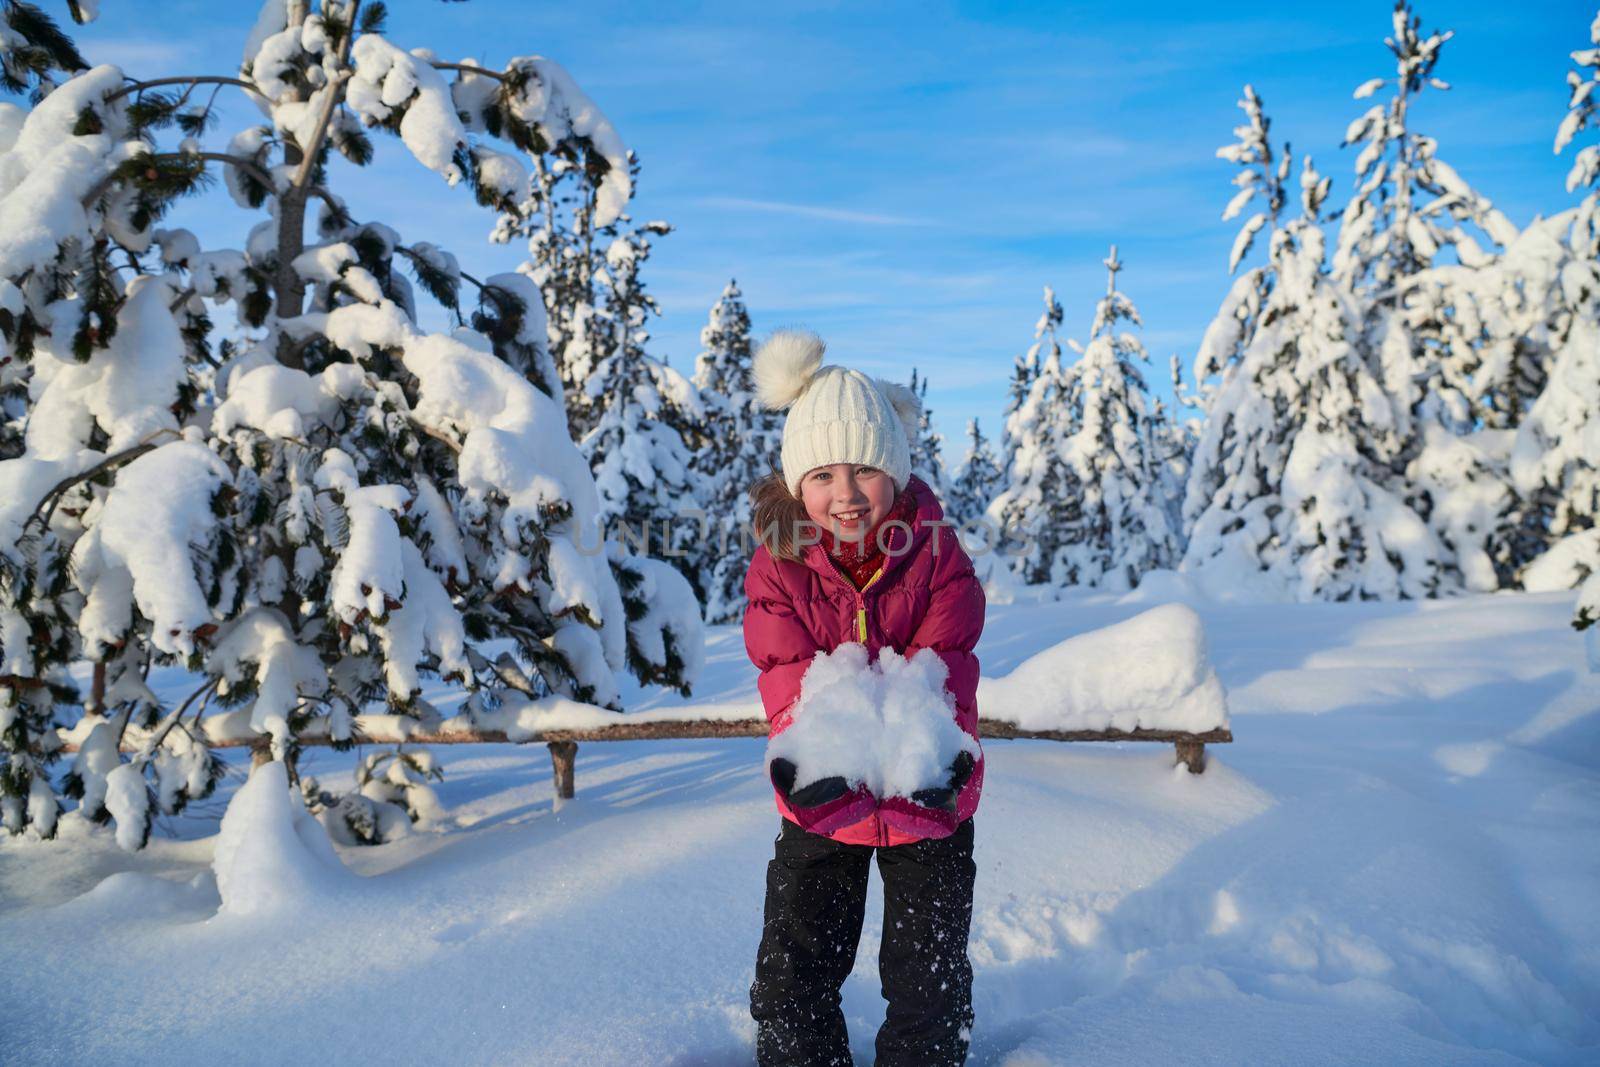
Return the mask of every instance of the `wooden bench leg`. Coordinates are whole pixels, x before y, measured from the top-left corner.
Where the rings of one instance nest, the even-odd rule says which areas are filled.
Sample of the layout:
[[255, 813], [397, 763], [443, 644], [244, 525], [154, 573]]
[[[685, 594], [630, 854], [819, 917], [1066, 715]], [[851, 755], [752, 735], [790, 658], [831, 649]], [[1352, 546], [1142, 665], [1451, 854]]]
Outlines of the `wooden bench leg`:
[[563, 799], [572, 799], [575, 794], [575, 758], [578, 745], [577, 741], [552, 741], [547, 743], [552, 760], [556, 797]]
[[1204, 742], [1194, 741], [1176, 741], [1177, 762], [1185, 764], [1191, 774], [1200, 774], [1204, 772], [1205, 766]]

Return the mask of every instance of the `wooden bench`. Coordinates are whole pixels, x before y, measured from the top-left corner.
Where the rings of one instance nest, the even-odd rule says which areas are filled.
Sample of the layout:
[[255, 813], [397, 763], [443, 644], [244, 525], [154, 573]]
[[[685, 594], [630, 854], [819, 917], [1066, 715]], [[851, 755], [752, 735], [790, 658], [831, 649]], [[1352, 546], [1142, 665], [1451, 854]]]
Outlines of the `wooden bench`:
[[[504, 731], [460, 729], [398, 731], [367, 726], [358, 717], [359, 743], [366, 744], [413, 744], [418, 745], [546, 743], [551, 754], [556, 796], [569, 799], [575, 796], [575, 758], [579, 742], [689, 739], [768, 736], [766, 719], [688, 720], [656, 720], [582, 729], [549, 729], [513, 737]], [[1055, 741], [1152, 742], [1175, 744], [1177, 763], [1185, 764], [1190, 773], [1199, 774], [1205, 770], [1205, 745], [1232, 742], [1231, 729], [1219, 728], [1202, 733], [1151, 729], [1089, 731], [1027, 730], [1005, 721], [979, 718], [979, 737], [999, 739], [1031, 739]], [[230, 737], [205, 739], [212, 748], [252, 747], [254, 764], [272, 759], [266, 736], [252, 738]], [[296, 738], [300, 746], [332, 744], [327, 734], [307, 733]], [[138, 750], [138, 743], [124, 743], [124, 751]], [[75, 744], [66, 744], [63, 751], [76, 751]], [[384, 717], [385, 724], [395, 721], [394, 717]]]
[[[575, 796], [575, 757], [579, 742], [769, 736], [768, 722], [749, 704], [706, 705], [722, 712], [695, 718], [676, 717], [670, 708], [623, 713], [582, 704], [560, 697], [542, 696], [507, 651], [490, 664], [508, 688], [528, 697], [532, 718], [491, 712], [476, 724], [449, 717], [432, 717], [427, 723], [397, 715], [360, 715], [354, 720], [355, 743], [435, 745], [545, 742], [551, 754], [556, 795], [566, 799]], [[1067, 639], [1027, 659], [1002, 678], [981, 680], [978, 700], [998, 700], [1000, 707], [1038, 699], [1038, 684], [1070, 674], [1104, 675], [1106, 648], [1165, 646], [1185, 650], [1195, 660], [1161, 665], [1183, 692], [1177, 710], [1189, 722], [1226, 721], [1225, 696], [1213, 670], [1205, 660], [1201, 619], [1192, 608], [1176, 603], [1159, 605], [1129, 619]], [[1176, 762], [1201, 775], [1206, 767], [1205, 745], [1232, 742], [1231, 730], [1223, 725], [1201, 732], [1165, 729], [1030, 729], [1009, 721], [979, 717], [979, 736], [992, 739], [1167, 743], [1175, 745]], [[236, 710], [193, 720], [191, 725], [212, 748], [249, 746], [254, 749], [253, 764], [271, 761], [270, 738], [247, 729], [248, 713]], [[332, 745], [332, 739], [314, 724], [294, 739], [299, 746]], [[1145, 701], [1175, 699], [1161, 687], [1146, 685]], [[138, 751], [142, 738], [122, 738], [123, 751]], [[1142, 717], [1127, 707], [1115, 711], [1125, 721]], [[1086, 716], [1067, 714], [1054, 721], [1084, 721]], [[561, 726], [544, 716], [547, 710]]]

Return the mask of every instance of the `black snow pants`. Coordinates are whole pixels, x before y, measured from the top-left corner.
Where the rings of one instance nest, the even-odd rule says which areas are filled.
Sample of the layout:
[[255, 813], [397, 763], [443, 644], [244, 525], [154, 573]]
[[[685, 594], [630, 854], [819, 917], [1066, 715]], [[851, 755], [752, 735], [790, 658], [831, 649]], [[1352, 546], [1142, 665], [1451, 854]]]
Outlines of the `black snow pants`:
[[[758, 1024], [757, 1056], [760, 1067], [847, 1067], [852, 1064], [839, 989], [852, 970], [863, 923], [873, 846], [841, 844], [784, 820], [767, 873], [763, 930], [750, 997], [752, 1015]], [[973, 1019], [971, 994], [972, 970], [967, 951], [976, 868], [972, 858], [974, 825], [969, 818], [949, 837], [875, 849], [885, 897], [879, 966], [882, 994], [888, 1003], [886, 1018], [876, 1037], [876, 1067], [940, 1067], [965, 1064]]]

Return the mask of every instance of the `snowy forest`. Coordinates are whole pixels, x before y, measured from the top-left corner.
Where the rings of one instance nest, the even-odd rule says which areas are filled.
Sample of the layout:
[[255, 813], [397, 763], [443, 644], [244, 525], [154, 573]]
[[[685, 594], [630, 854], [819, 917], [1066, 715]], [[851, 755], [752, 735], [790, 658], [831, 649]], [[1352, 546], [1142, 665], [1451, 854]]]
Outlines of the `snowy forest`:
[[[528, 736], [544, 714], [626, 714], [657, 700], [724, 695], [717, 634], [738, 629], [752, 544], [750, 487], [776, 465], [784, 416], [758, 404], [751, 355], [772, 326], [734, 280], [708, 294], [698, 353], [665, 353], [652, 333], [651, 251], [674, 227], [632, 211], [647, 165], [558, 58], [529, 53], [493, 66], [442, 58], [408, 30], [406, 7], [363, 0], [266, 0], [240, 54], [204, 71], [90, 66], [72, 39], [100, 0], [0, 0], [0, 813], [8, 837], [66, 853], [108, 838], [122, 854], [149, 853], [163, 823], [214, 796], [232, 773], [224, 747], [246, 745], [257, 765], [280, 763], [340, 847], [383, 846], [443, 818], [441, 759], [406, 736]], [[1401, 0], [1372, 30], [1372, 78], [1353, 87], [1345, 140], [1303, 152], [1250, 84], [1239, 88], [1237, 126], [1217, 131], [1219, 217], [1238, 234], [1214, 277], [1221, 300], [1196, 349], [1158, 369], [1141, 337], [1139, 265], [1106, 248], [1103, 291], [1072, 295], [1093, 317], [1073, 323], [1047, 277], [1031, 345], [973, 353], [1009, 384], [1000, 419], [946, 441], [932, 427], [926, 367], [906, 383], [924, 402], [912, 463], [962, 529], [992, 605], [1039, 613], [1082, 597], [1182, 599], [1239, 611], [1334, 603], [1382, 613], [1494, 593], [1547, 594], [1564, 631], [1600, 671], [1600, 14], [1572, 21], [1567, 110], [1543, 116], [1569, 194], [1520, 229], [1449, 162], [1451, 147], [1411, 121], [1420, 94], [1448, 96], [1452, 33], [1435, 28], [1427, 4]], [[477, 235], [445, 248], [367, 210], [337, 183], [333, 159], [361, 168], [381, 153], [405, 153], [427, 194], [475, 203], [493, 243], [526, 251], [515, 271], [473, 271]], [[227, 192], [226, 242], [203, 244], [185, 213], [213, 185]], [[1597, 1040], [1592, 1008], [1527, 1009], [1573, 1048]], [[226, 129], [215, 104], [226, 93], [250, 101], [254, 123]], [[356, 767], [318, 781], [331, 749]], [[1569, 1049], [1529, 1039], [1533, 1060]]]
[[[209, 789], [219, 771], [183, 719], [247, 708], [219, 729], [269, 734], [280, 759], [305, 729], [345, 742], [368, 703], [425, 721], [441, 713], [418, 699], [422, 672], [463, 684], [466, 717], [493, 711], [508, 692], [620, 707], [613, 671], [689, 691], [705, 623], [738, 621], [751, 541], [749, 487], [773, 467], [782, 415], [759, 408], [751, 381], [752, 317], [734, 281], [711, 304], [691, 378], [651, 351], [648, 256], [669, 225], [627, 213], [640, 164], [597, 106], [554, 60], [519, 57], [497, 71], [405, 53], [387, 41], [384, 5], [313, 13], [269, 0], [235, 73], [135, 80], [110, 67], [89, 69], [48, 13], [24, 3], [7, 6], [6, 88], [32, 106], [5, 104], [0, 580], [5, 827], [49, 834], [61, 802], [44, 772], [63, 706], [82, 706], [65, 796], [115, 816], [133, 845], [147, 834], [146, 777], [168, 812]], [[1402, 3], [1393, 12], [1390, 67], [1360, 86], [1344, 145], [1360, 149], [1347, 191], [1274, 138], [1267, 106], [1247, 84], [1224, 160], [1237, 167], [1222, 219], [1244, 219], [1225, 266], [1233, 281], [1187, 372], [1173, 359], [1176, 407], [1154, 397], [1136, 302], [1119, 288], [1117, 249], [1081, 343], [1049, 286], [1031, 345], [1009, 368], [1009, 400], [994, 442], [974, 420], [959, 459], [924, 420], [913, 465], [965, 527], [995, 599], [1134, 588], [1155, 570], [1225, 595], [1300, 601], [1437, 597], [1505, 589], [1570, 590], [1600, 571], [1600, 120], [1600, 20], [1573, 54], [1568, 113], [1551, 116], [1555, 151], [1570, 153], [1569, 203], [1519, 230], [1446, 162], [1447, 148], [1407, 123], [1414, 97], [1450, 88], [1436, 72], [1450, 39]], [[363, 165], [385, 135], [493, 216], [493, 240], [527, 243], [521, 268], [479, 279], [460, 267], [465, 252], [407, 238], [328, 187], [328, 154]], [[220, 177], [238, 210], [238, 247], [206, 249], [167, 216]], [[151, 665], [177, 662], [207, 679], [189, 702], [168, 710], [141, 684]], [[239, 131], [214, 129], [220, 91], [248, 93], [264, 121]], [[449, 334], [418, 332], [418, 302], [436, 301], [457, 325]], [[94, 665], [90, 690], [77, 694], [60, 672], [78, 661]], [[1575, 625], [1600, 613], [1600, 579], [1585, 586]], [[129, 763], [115, 754], [132, 729], [146, 750]]]

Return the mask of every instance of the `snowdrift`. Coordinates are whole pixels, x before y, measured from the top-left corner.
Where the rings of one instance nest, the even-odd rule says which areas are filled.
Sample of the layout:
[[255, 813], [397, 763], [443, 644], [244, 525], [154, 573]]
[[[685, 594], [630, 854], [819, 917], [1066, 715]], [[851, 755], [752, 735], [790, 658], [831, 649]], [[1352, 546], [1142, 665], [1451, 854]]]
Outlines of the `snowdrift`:
[[341, 863], [322, 824], [306, 810], [298, 792], [290, 788], [284, 763], [276, 760], [256, 768], [231, 800], [221, 822], [213, 863], [223, 916], [265, 916], [293, 910], [313, 901], [324, 900], [353, 885], [356, 877]]
[[1028, 730], [1093, 731], [1172, 730], [1198, 733], [1229, 726], [1225, 692], [1210, 662], [1200, 616], [1186, 604], [1166, 604], [1119, 623], [1065, 640], [1031, 657], [1002, 678], [980, 678], [977, 700], [982, 717], [1007, 722]]

